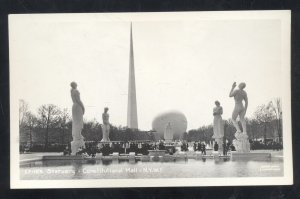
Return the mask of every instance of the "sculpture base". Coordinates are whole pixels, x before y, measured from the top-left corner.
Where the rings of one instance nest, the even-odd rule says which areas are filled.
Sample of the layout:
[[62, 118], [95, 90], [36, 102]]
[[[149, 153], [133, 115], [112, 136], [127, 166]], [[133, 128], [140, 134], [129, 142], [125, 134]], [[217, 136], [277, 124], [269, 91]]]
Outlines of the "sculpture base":
[[233, 152], [232, 151], [231, 156], [232, 161], [239, 160], [254, 160], [259, 161], [259, 160], [263, 161], [270, 160], [271, 156], [271, 153], [254, 152], [238, 153], [240, 152]]
[[220, 155], [219, 151], [214, 151], [213, 150], [212, 155], [214, 158], [215, 159], [219, 159], [219, 155]]
[[164, 150], [148, 150], [149, 152], [149, 156], [164, 156], [166, 153], [166, 151]]
[[249, 153], [250, 151], [250, 144], [248, 138], [247, 133], [243, 132], [244, 133], [238, 132], [236, 132], [235, 135], [236, 139], [234, 140], [233, 141], [233, 145], [235, 146], [236, 150], [236, 152], [241, 153]]
[[171, 139], [166, 139], [165, 138], [164, 143], [172, 143], [174, 141]]
[[215, 140], [218, 144], [218, 153], [223, 154], [223, 137], [219, 138], [215, 138]]
[[85, 145], [85, 143], [83, 139], [81, 140], [75, 140], [71, 142], [71, 149], [72, 153], [70, 154], [75, 155], [76, 155], [76, 152], [77, 154], [79, 148], [82, 147], [86, 146]]
[[103, 139], [99, 142], [110, 142], [110, 139]]

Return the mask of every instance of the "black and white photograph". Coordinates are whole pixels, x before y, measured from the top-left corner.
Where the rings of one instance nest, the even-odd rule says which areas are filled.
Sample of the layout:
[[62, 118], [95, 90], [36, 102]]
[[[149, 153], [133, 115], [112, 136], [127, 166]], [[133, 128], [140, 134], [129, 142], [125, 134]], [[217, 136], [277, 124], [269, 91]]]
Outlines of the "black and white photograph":
[[131, 13], [31, 14], [9, 14], [10, 126], [10, 150], [11, 188], [77, 188], [100, 187], [154, 187], [256, 185], [289, 185], [293, 183], [292, 155], [290, 53], [291, 15], [289, 10], [276, 11], [169, 12]]

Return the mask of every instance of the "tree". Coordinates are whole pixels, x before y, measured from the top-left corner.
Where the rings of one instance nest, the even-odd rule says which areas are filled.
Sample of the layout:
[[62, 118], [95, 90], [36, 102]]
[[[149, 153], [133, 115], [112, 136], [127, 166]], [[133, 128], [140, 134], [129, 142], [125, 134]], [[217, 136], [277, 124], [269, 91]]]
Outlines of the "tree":
[[102, 129], [100, 124], [94, 119], [95, 120], [88, 121], [84, 123], [84, 128], [83, 126], [82, 134], [85, 139], [85, 140], [90, 141], [99, 141], [102, 134]]
[[148, 135], [151, 141], [155, 141], [155, 136], [153, 132], [154, 131], [150, 131], [149, 130]]
[[236, 132], [236, 130], [233, 124], [232, 119], [227, 119], [229, 120], [225, 120], [224, 125], [224, 138], [227, 140], [231, 143], [233, 139], [234, 140], [235, 139], [235, 135], [234, 135]]
[[275, 98], [274, 100], [269, 103], [270, 108], [274, 111], [276, 119], [276, 126], [278, 134], [279, 140], [281, 143], [282, 141], [282, 106], [281, 99], [279, 98]]
[[252, 140], [256, 140], [258, 138], [258, 134], [260, 130], [260, 126], [259, 121], [254, 118], [250, 119], [249, 119], [247, 123], [248, 125], [247, 129], [249, 134], [252, 139]]
[[[37, 123], [37, 119], [35, 115], [31, 112], [29, 110], [29, 106], [27, 102], [25, 100], [21, 99], [19, 101], [19, 127], [20, 141], [22, 142], [26, 141], [27, 142], [29, 141], [30, 145], [32, 145], [33, 139], [33, 130], [35, 127]], [[28, 139], [29, 136], [29, 140]]]
[[24, 126], [25, 125], [26, 115], [28, 112], [28, 104], [25, 100], [21, 99], [19, 101], [19, 124], [20, 128]]
[[188, 137], [188, 133], [186, 132], [185, 131], [182, 135], [182, 140], [183, 140], [187, 141]]
[[42, 105], [38, 110], [39, 118], [39, 122], [41, 126], [41, 127], [45, 129], [45, 144], [44, 146], [46, 150], [48, 147], [49, 129], [52, 128], [58, 124], [59, 124], [59, 120], [60, 118], [59, 116], [61, 112], [59, 108], [56, 106], [52, 104], [47, 104], [49, 105]]
[[68, 127], [68, 125], [67, 125], [70, 120], [70, 115], [69, 117], [68, 109], [66, 108], [64, 108], [63, 111], [60, 112], [58, 116], [59, 128], [60, 126], [61, 132], [61, 143], [64, 144], [65, 138], [65, 132]]
[[213, 126], [211, 125], [207, 125], [209, 126], [205, 126], [204, 130], [204, 134], [202, 135], [204, 135], [204, 139], [206, 143], [210, 142], [212, 139], [213, 133], [214, 135], [213, 130]]
[[26, 127], [28, 128], [29, 132], [29, 137], [30, 145], [32, 145], [33, 139], [33, 129], [36, 127], [38, 120], [36, 116], [30, 112], [27, 112], [26, 115]]
[[264, 142], [266, 146], [267, 138], [267, 128], [268, 126], [274, 118], [275, 116], [269, 102], [269, 104], [267, 105], [264, 104], [258, 107], [254, 114], [256, 119], [259, 123], [259, 124], [263, 126], [264, 130]]

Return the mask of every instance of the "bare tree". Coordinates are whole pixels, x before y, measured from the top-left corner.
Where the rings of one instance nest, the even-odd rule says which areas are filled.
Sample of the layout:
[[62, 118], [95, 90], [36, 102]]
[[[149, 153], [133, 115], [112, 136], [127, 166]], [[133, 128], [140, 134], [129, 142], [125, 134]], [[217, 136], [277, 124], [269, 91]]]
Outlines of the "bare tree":
[[254, 114], [256, 119], [259, 123], [261, 125], [263, 125], [264, 129], [264, 142], [266, 146], [267, 139], [267, 128], [268, 126], [275, 117], [274, 113], [269, 103], [268, 105], [264, 105], [259, 106]]
[[20, 134], [26, 135], [25, 136], [28, 143], [28, 132], [29, 134], [29, 142], [31, 146], [33, 137], [32, 135], [33, 129], [35, 126], [37, 122], [37, 119], [35, 115], [29, 111], [29, 106], [27, 102], [25, 100], [21, 99], [19, 101], [19, 122]]
[[258, 137], [259, 133], [258, 133], [260, 129], [260, 125], [259, 121], [255, 118], [251, 119], [249, 121], [249, 132], [252, 137], [253, 140], [256, 140]]
[[26, 117], [26, 126], [29, 131], [29, 137], [30, 145], [32, 145], [33, 139], [33, 133], [32, 135], [34, 127], [37, 125], [37, 121], [38, 121], [36, 116], [30, 112], [27, 112]]
[[279, 140], [281, 143], [282, 139], [282, 106], [281, 99], [279, 98], [275, 98], [274, 100], [269, 103], [269, 105], [274, 112], [276, 117], [276, 126], [278, 134]]
[[49, 129], [54, 127], [54, 126], [58, 124], [60, 117], [59, 119], [59, 114], [61, 113], [60, 109], [56, 106], [52, 104], [47, 104], [49, 105], [42, 105], [38, 110], [40, 124], [45, 130], [45, 149], [49, 148], [48, 147], [48, 141], [49, 133]]
[[63, 111], [62, 110], [58, 116], [59, 118], [59, 126], [61, 130], [61, 143], [64, 144], [65, 132], [68, 127], [67, 126], [69, 125], [67, 125], [70, 120], [70, 116], [68, 112], [68, 109], [66, 108], [64, 108]]
[[21, 99], [19, 101], [19, 124], [20, 128], [24, 126], [25, 125], [26, 115], [28, 111], [28, 104], [25, 100]]

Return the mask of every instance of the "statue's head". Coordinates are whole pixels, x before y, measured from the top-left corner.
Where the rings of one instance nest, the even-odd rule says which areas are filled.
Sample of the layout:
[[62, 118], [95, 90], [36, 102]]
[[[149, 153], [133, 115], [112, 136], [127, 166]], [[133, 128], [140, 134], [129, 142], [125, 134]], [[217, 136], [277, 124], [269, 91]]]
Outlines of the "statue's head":
[[106, 107], [104, 108], [104, 112], [106, 112], [110, 109], [107, 107]]
[[75, 82], [71, 82], [70, 86], [74, 89], [78, 88], [77, 87], [77, 83]]
[[240, 88], [238, 89], [242, 89], [241, 90], [245, 88], [246, 86], [247, 85], [243, 82], [241, 83], [240, 83], [238, 87]]
[[218, 106], [220, 106], [220, 102], [219, 101], [215, 101], [215, 105]]

